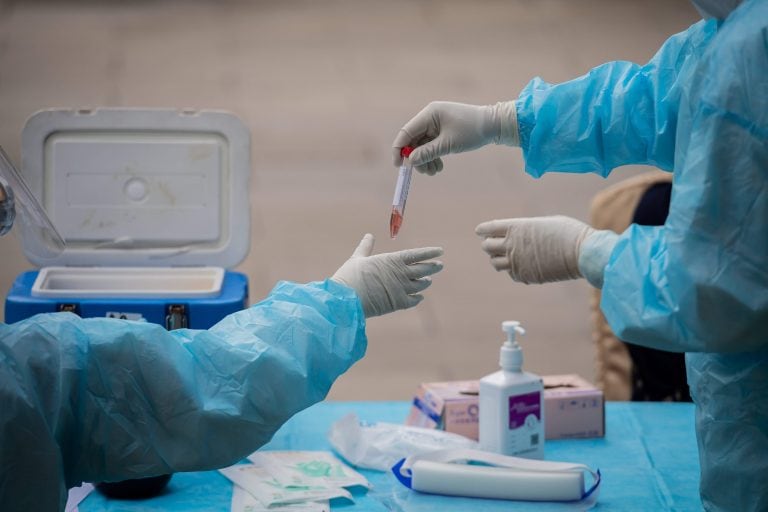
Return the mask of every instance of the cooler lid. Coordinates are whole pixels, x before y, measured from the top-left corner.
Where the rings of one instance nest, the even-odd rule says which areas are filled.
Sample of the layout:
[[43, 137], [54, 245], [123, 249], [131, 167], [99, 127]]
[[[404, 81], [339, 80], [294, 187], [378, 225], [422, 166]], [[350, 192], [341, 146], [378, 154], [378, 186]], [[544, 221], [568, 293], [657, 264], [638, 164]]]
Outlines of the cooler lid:
[[182, 111], [167, 109], [125, 109], [103, 108], [91, 110], [52, 109], [36, 113], [26, 123], [22, 137], [22, 173], [32, 193], [37, 197], [66, 243], [59, 255], [42, 257], [22, 238], [25, 254], [36, 265], [133, 266], [190, 266], [211, 265], [232, 268], [244, 259], [249, 249], [250, 223], [249, 200], [250, 134], [246, 126], [233, 114], [216, 111]]

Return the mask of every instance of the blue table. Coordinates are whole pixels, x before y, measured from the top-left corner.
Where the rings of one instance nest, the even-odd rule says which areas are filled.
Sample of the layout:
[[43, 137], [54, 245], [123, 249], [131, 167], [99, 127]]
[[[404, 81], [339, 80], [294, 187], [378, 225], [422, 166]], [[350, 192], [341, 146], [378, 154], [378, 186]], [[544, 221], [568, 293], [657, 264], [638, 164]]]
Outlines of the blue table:
[[[603, 479], [597, 510], [642, 511], [687, 511], [702, 510], [698, 495], [699, 466], [694, 428], [694, 408], [692, 404], [672, 403], [641, 403], [607, 402], [606, 407], [606, 437], [602, 439], [546, 441], [546, 458], [550, 460], [580, 462], [601, 470]], [[361, 471], [375, 487], [370, 492], [355, 495], [356, 503], [332, 502], [333, 509], [353, 511], [436, 511], [445, 512], [475, 510], [564, 510], [561, 504], [541, 504], [445, 497], [420, 494], [404, 489], [389, 472]], [[166, 493], [154, 499], [135, 502], [107, 499], [97, 493], [91, 494], [80, 506], [80, 512], [103, 511], [230, 511], [231, 483], [215, 471], [204, 472], [175, 474]], [[362, 420], [402, 423], [410, 405], [405, 402], [324, 402], [305, 410], [286, 423], [264, 449], [279, 450], [331, 450], [325, 435], [333, 422], [350, 412], [355, 412]]]

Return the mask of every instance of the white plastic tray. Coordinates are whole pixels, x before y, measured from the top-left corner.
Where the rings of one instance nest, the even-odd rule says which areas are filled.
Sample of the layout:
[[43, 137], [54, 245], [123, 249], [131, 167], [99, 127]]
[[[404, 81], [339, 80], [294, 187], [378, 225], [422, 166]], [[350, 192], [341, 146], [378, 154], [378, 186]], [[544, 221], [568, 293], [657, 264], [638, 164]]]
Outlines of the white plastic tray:
[[221, 290], [225, 269], [214, 267], [46, 267], [41, 269], [33, 285], [32, 295], [42, 297], [95, 298], [99, 297], [118, 298], [150, 298], [207, 297], [218, 296]]

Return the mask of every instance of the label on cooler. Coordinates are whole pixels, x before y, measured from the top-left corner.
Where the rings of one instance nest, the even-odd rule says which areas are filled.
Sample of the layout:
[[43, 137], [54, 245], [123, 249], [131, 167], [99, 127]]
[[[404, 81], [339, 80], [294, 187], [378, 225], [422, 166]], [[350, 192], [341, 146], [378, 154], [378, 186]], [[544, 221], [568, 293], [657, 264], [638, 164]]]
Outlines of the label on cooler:
[[109, 311], [111, 312], [107, 312], [105, 316], [108, 318], [112, 318], [125, 320], [140, 321], [145, 321], [145, 318], [140, 313], [120, 312], [115, 312]]

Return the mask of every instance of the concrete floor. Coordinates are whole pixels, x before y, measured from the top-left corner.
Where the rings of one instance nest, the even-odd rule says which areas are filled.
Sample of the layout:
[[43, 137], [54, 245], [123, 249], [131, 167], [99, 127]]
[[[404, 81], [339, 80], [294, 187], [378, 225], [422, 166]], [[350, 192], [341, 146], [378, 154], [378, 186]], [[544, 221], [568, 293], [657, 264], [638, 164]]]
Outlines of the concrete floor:
[[[590, 334], [587, 283], [577, 282], [539, 286], [519, 285], [492, 270], [473, 232], [475, 224], [489, 219], [559, 213], [586, 219], [591, 196], [605, 186], [644, 170], [639, 167], [620, 169], [606, 181], [596, 176], [548, 175], [537, 181], [524, 174], [520, 151], [496, 147], [448, 158], [445, 171], [436, 177], [414, 177], [405, 225], [396, 242], [388, 238], [388, 217], [395, 174], [390, 162], [390, 144], [399, 127], [432, 99], [485, 103], [511, 98], [536, 74], [551, 82], [565, 81], [609, 60], [647, 61], [664, 40], [698, 19], [687, 0], [618, 1], [526, 0], [432, 1], [222, 1], [204, 0], [84, 1], [0, 0], [0, 144], [19, 162], [21, 130], [29, 114], [46, 107], [121, 106], [217, 108], [235, 112], [252, 131], [252, 247], [248, 258], [236, 268], [249, 275], [252, 301], [264, 297], [280, 278], [302, 282], [328, 277], [347, 258], [364, 231], [376, 234], [378, 252], [428, 245], [443, 245], [445, 266], [420, 308], [370, 320], [368, 355], [333, 386], [332, 399], [408, 399], [421, 381], [476, 378], [496, 370], [501, 320], [520, 319], [529, 331], [523, 342], [528, 370], [543, 374], [576, 372], [593, 379], [593, 349]], [[17, 274], [30, 267], [15, 237], [0, 239], [0, 290], [7, 290]]]

